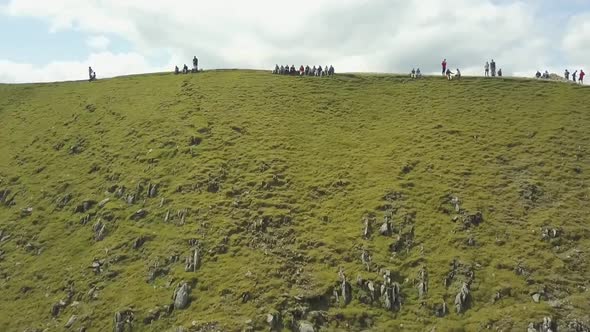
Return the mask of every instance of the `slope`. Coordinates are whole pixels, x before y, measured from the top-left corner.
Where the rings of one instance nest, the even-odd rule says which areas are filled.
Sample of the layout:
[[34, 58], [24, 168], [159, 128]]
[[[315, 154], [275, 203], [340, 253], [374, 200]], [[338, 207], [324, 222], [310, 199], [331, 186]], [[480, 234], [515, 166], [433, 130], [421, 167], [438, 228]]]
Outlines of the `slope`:
[[560, 83], [525, 80], [469, 78], [451, 82], [436, 77], [416, 81], [389, 75], [342, 75], [329, 79], [284, 77], [256, 71], [213, 71], [195, 75], [143, 75], [88, 82], [0, 86], [0, 331], [60, 331], [70, 320], [71, 329], [91, 331], [123, 330], [158, 331], [184, 327], [193, 331], [304, 330], [308, 321], [317, 330], [385, 331], [400, 330], [521, 330], [550, 316], [561, 329], [590, 320], [588, 199], [589, 89]]

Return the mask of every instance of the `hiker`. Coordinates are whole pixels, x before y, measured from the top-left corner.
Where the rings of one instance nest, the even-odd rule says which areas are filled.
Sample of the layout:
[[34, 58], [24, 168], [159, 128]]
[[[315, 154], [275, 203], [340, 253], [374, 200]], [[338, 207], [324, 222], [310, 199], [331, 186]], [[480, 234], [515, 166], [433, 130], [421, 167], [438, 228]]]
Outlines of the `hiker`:
[[93, 72], [94, 72], [92, 68], [89, 66], [88, 71], [89, 69], [89, 80], [92, 80]]
[[184, 64], [182, 72], [184, 74], [188, 74], [189, 70], [187, 65], [185, 64]]
[[421, 78], [422, 76], [421, 72], [419, 68], [417, 68], [416, 73], [416, 78]]
[[324, 76], [328, 76], [329, 72], [329, 68], [326, 64], [326, 66], [324, 66], [324, 72], [323, 70]]
[[453, 78], [452, 74], [453, 76], [453, 74], [450, 69], [447, 69], [445, 73], [448, 80], [452, 80]]
[[90, 77], [89, 81], [93, 81], [96, 80], [96, 73], [97, 72], [93, 71]]
[[583, 85], [584, 84], [583, 81], [585, 74], [586, 73], [582, 70], [580, 70], [579, 79], [579, 83]]
[[441, 64], [442, 68], [442, 71], [443, 77], [447, 71], [447, 62], [445, 58]]
[[461, 73], [458, 67], [456, 70], [455, 78], [456, 77], [458, 79], [462, 78], [461, 77]]
[[299, 69], [300, 75], [301, 76], [303, 76], [305, 72], [305, 69], [303, 65], [301, 65]]
[[576, 71], [574, 71], [573, 75], [572, 73], [573, 82], [576, 83], [577, 79], [577, 69]]
[[332, 76], [334, 75], [335, 71], [334, 72], [334, 68], [331, 64], [329, 70], [329, 75]]
[[286, 75], [290, 75], [291, 74], [291, 70], [290, 66], [286, 65], [285, 68], [285, 73]]
[[501, 68], [499, 69], [497, 75], [498, 73], [498, 77], [502, 77], [502, 69]]
[[491, 76], [494, 77], [496, 76], [496, 64], [494, 60], [492, 58], [490, 65], [491, 72]]
[[566, 69], [564, 73], [564, 75], [565, 79], [569, 81], [569, 78], [570, 72]]
[[296, 69], [294, 65], [292, 65], [291, 68], [290, 73], [291, 75], [295, 75], [296, 73]]
[[485, 74], [485, 77], [489, 77], [489, 73], [490, 67], [489, 61], [488, 63], [487, 60], [484, 66], [485, 72], [484, 76]]
[[317, 68], [316, 76], [321, 77], [322, 75], [322, 68], [323, 67], [319, 66]]
[[415, 79], [416, 77], [416, 72], [414, 68], [413, 68], [411, 72], [411, 78]]
[[181, 72], [180, 71], [178, 66], [175, 66], [175, 70], [174, 71], [175, 75], [177, 75]]
[[548, 79], [550, 78], [550, 75], [548, 71], [546, 70], [544, 74], [543, 73], [543, 78]]
[[312, 69], [311, 75], [314, 76], [316, 76], [317, 71], [317, 67], [316, 69], [315, 64]]
[[541, 76], [541, 74], [538, 70], [535, 75], [535, 76], [538, 80]]
[[195, 56], [194, 55], [193, 62], [193, 72], [197, 72], [198, 70], [198, 58]]

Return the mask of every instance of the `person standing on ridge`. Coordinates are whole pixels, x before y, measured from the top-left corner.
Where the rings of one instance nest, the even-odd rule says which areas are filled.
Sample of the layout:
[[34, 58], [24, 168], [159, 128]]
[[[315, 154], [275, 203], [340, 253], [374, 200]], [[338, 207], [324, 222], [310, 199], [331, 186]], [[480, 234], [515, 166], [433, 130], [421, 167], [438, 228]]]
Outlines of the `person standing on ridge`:
[[491, 76], [494, 77], [496, 76], [496, 64], [494, 60], [492, 58], [490, 65], [491, 72]]
[[446, 74], [447, 70], [447, 62], [445, 58], [441, 64], [442, 68], [442, 72], [443, 76]]
[[194, 55], [193, 62], [193, 71], [196, 72], [198, 71], [198, 58], [195, 56]]
[[498, 77], [502, 77], [502, 70], [501, 67], [498, 71]]
[[414, 67], [411, 72], [411, 78], [416, 78], [416, 72]]
[[577, 79], [577, 69], [576, 71], [574, 71], [573, 75], [572, 73], [573, 82], [576, 83]]
[[564, 73], [564, 75], [565, 79], [569, 81], [569, 76], [570, 74], [568, 70], [566, 69]]
[[579, 79], [579, 83], [583, 85], [584, 84], [583, 81], [585, 74], [586, 73], [582, 70], [580, 70]]
[[489, 77], [489, 73], [490, 67], [489, 61], [488, 63], [487, 60], [484, 66], [485, 72], [485, 77]]
[[92, 68], [92, 67], [89, 66], [88, 68], [89, 72], [89, 79], [92, 80], [92, 77], [94, 72]]

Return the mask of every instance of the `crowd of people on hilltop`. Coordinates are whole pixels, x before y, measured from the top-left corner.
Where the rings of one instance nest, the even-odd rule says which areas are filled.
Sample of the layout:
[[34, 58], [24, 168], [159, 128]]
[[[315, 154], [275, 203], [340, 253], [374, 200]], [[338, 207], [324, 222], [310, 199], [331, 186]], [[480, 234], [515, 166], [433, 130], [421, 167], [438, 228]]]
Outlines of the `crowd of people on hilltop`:
[[[577, 70], [575, 71], [571, 74], [572, 78], [572, 81], [575, 83], [584, 84], [583, 81], [585, 76], [585, 72], [581, 69], [580, 68], [579, 75]], [[570, 79], [570, 73], [568, 69], [566, 69], [564, 73], [564, 76], [565, 80], [569, 81]]]
[[[193, 62], [193, 66], [189, 71], [189, 68], [185, 63], [182, 70], [182, 74], [195, 73], [199, 72], [198, 67], [198, 59], [195, 55], [192, 61]], [[175, 66], [174, 74], [180, 74], [181, 72], [178, 66]]]
[[493, 59], [489, 62], [486, 61], [486, 62], [484, 66], [484, 76], [487, 77], [494, 77], [499, 76], [497, 77], [502, 77], [502, 70], [501, 68], [497, 70], [496, 69], [496, 63]]
[[326, 76], [333, 76], [335, 73], [334, 67], [331, 64], [328, 68], [327, 64], [323, 69], [321, 66], [315, 66], [311, 67], [308, 65], [305, 66], [301, 65], [298, 71], [294, 65], [288, 66], [289, 65], [284, 66], [276, 64], [274, 69], [272, 72], [273, 74], [282, 75], [307, 76], [315, 76], [319, 77]]

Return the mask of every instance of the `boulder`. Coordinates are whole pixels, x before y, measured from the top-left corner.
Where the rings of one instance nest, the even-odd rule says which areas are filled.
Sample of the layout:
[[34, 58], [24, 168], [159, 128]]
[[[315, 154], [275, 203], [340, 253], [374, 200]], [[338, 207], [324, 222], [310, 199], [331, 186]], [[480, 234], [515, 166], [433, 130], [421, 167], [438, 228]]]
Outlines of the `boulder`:
[[311, 323], [307, 321], [299, 321], [297, 324], [297, 331], [300, 332], [315, 332], [315, 328], [312, 323]]
[[190, 292], [191, 290], [189, 285], [185, 282], [184, 282], [178, 286], [175, 292], [173, 297], [174, 303], [174, 308], [177, 309], [184, 309], [188, 307], [190, 300]]

